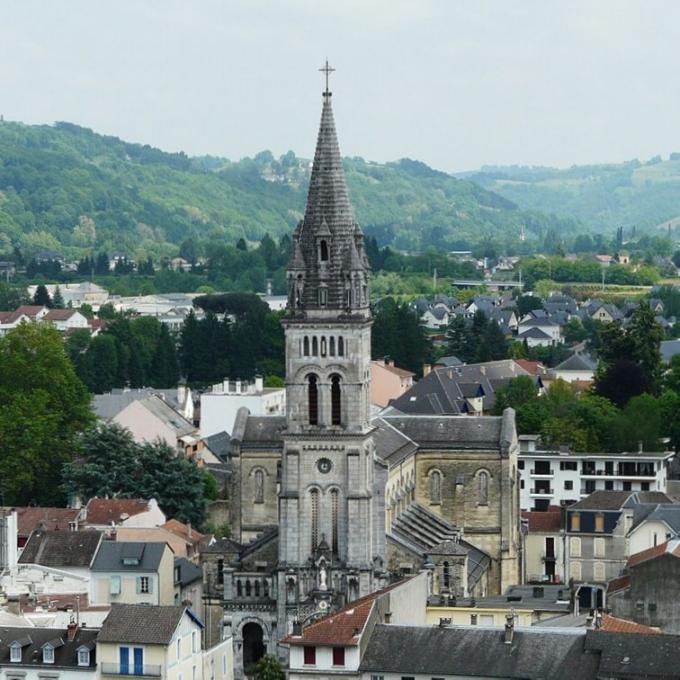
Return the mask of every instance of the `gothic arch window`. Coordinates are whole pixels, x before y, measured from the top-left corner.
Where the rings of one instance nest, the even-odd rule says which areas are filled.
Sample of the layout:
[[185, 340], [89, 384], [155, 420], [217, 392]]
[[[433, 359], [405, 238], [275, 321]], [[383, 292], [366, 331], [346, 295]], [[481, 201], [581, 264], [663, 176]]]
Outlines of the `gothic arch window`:
[[313, 336], [312, 341], [312, 356], [318, 356], [318, 340], [316, 336]]
[[313, 489], [310, 491], [311, 511], [311, 543], [312, 551], [316, 550], [319, 542], [319, 489]]
[[318, 425], [318, 389], [317, 378], [314, 374], [307, 375], [308, 409], [308, 419], [310, 425]]
[[335, 337], [331, 336], [329, 340], [329, 355], [331, 356], [335, 356]]
[[442, 473], [438, 470], [433, 470], [430, 474], [430, 503], [437, 504], [442, 502]]
[[325, 357], [327, 353], [327, 341], [325, 336], [322, 336], [321, 339], [320, 343], [321, 351], [321, 357]]
[[489, 477], [489, 473], [485, 471], [481, 471], [478, 476], [479, 492], [479, 505], [488, 505]]
[[245, 585], [245, 593], [246, 597], [251, 597], [252, 591], [252, 586], [250, 580], [246, 580]]
[[263, 469], [255, 469], [254, 474], [254, 502], [259, 504], [264, 503], [264, 493], [265, 475]]
[[321, 240], [319, 245], [319, 249], [320, 261], [325, 262], [329, 260], [329, 252], [328, 245], [326, 240]]
[[339, 493], [337, 489], [333, 489], [331, 492], [331, 531], [332, 537], [331, 546], [333, 554], [338, 555], [338, 541], [339, 529], [338, 516], [339, 508], [338, 510]]
[[309, 336], [304, 336], [303, 345], [303, 355], [305, 356], [309, 356], [310, 350]]
[[342, 398], [341, 389], [341, 380], [339, 375], [335, 374], [331, 376], [331, 425], [341, 425], [342, 415], [341, 402]]
[[341, 335], [338, 339], [338, 356], [344, 356], [344, 339]]
[[259, 598], [260, 594], [260, 585], [259, 581], [255, 581], [254, 586], [254, 593], [256, 598]]

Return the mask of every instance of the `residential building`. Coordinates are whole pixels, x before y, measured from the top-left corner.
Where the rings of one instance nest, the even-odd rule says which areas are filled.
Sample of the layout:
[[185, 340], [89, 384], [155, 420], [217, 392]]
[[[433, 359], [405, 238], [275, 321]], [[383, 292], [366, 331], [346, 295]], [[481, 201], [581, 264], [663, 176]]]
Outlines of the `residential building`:
[[136, 389], [124, 388], [116, 388], [106, 394], [94, 395], [93, 402], [93, 409], [98, 418], [105, 420], [110, 420], [114, 418], [125, 408], [133, 402], [155, 395], [159, 397], [168, 404], [184, 418], [193, 424], [195, 420], [194, 397], [190, 388], [183, 384], [179, 384], [177, 388], [171, 389], [140, 388]]
[[566, 583], [566, 552], [565, 548], [566, 534], [564, 524], [564, 511], [562, 507], [551, 506], [545, 511], [522, 511], [522, 517], [527, 526], [524, 534], [524, 565], [523, 581], [531, 583], [551, 583], [562, 584]]
[[6, 570], [12, 570], [16, 568], [18, 557], [18, 523], [16, 511], [12, 509], [6, 510], [0, 508], [0, 574]]
[[23, 549], [33, 531], [63, 531], [76, 530], [78, 526], [78, 518], [81, 510], [77, 508], [62, 508], [30, 506], [13, 508], [17, 514], [17, 546]]
[[680, 539], [675, 537], [655, 546], [630, 555], [627, 562], [624, 575], [609, 582], [608, 593], [608, 605], [615, 616], [629, 619], [643, 625], [657, 627], [668, 633], [680, 633], [680, 609], [677, 604], [680, 599]]
[[42, 321], [52, 323], [59, 331], [63, 332], [89, 328], [88, 323], [88, 319], [76, 309], [50, 309], [48, 313], [42, 318]]
[[564, 342], [559, 324], [551, 319], [546, 317], [537, 317], [532, 314], [528, 314], [520, 320], [517, 330], [517, 340], [526, 340], [528, 347], [541, 346], [552, 346], [560, 344]]
[[680, 504], [674, 503], [672, 504], [659, 504], [655, 505], [647, 504], [637, 506], [634, 510], [632, 526], [628, 532], [629, 554], [633, 555], [649, 548], [655, 547], [675, 537], [680, 535]]
[[148, 543], [109, 541], [104, 541], [100, 546], [90, 568], [91, 572], [90, 591], [90, 603], [94, 605], [104, 605], [118, 603], [161, 605], [170, 605], [175, 603], [174, 590], [174, 556], [170, 547], [164, 543]]
[[546, 510], [550, 505], [559, 506], [576, 502], [596, 491], [666, 491], [669, 465], [675, 454], [669, 451], [648, 452], [644, 451], [611, 453], [599, 452], [575, 452], [568, 450], [541, 450], [539, 437], [532, 435], [521, 435], [518, 465], [520, 477], [520, 503], [522, 510]]
[[0, 676], [7, 680], [97, 680], [98, 676], [96, 645], [97, 631], [78, 627], [77, 623], [71, 623], [66, 629], [49, 627], [42, 628], [0, 627]]
[[[205, 535], [175, 520], [170, 520], [163, 525], [156, 527], [140, 527], [118, 526], [115, 531], [115, 540], [129, 542], [156, 543], [167, 543], [176, 557], [184, 557], [198, 564], [200, 553], [200, 547], [206, 539]], [[183, 532], [169, 528], [170, 522], [186, 527], [187, 531]]]
[[[106, 303], [109, 297], [108, 291], [95, 283], [88, 281], [74, 283], [46, 284], [47, 291], [52, 298], [58, 286], [63, 300], [66, 307], [78, 308], [83, 304], [89, 304], [96, 312], [100, 306]], [[35, 294], [38, 285], [32, 285], [28, 287], [28, 294], [32, 299]]]
[[565, 360], [549, 370], [549, 377], [553, 379], [560, 379], [570, 383], [575, 382], [592, 381], [594, 377], [594, 373], [597, 367], [597, 362], [591, 357], [585, 354], [573, 354]]
[[155, 499], [148, 499], [102, 498], [92, 497], [81, 512], [79, 519], [81, 525], [110, 532], [117, 527], [126, 527], [145, 528], [162, 526], [167, 520]]
[[398, 398], [413, 386], [415, 374], [412, 372], [395, 366], [393, 360], [386, 358], [384, 359], [370, 361], [371, 388], [371, 403], [377, 406], [382, 407], [386, 406], [393, 400]]
[[240, 408], [246, 407], [253, 416], [273, 415], [278, 416], [285, 414], [286, 402], [285, 388], [265, 388], [262, 376], [257, 376], [253, 382], [226, 379], [221, 383], [215, 384], [207, 391], [201, 394], [201, 418], [200, 425], [202, 437], [208, 437], [223, 431], [233, 433], [236, 416]]
[[5, 334], [16, 327], [23, 322], [39, 321], [50, 311], [46, 306], [27, 305], [23, 305], [12, 311], [0, 311], [0, 336]]
[[203, 655], [201, 644], [203, 624], [190, 608], [182, 606], [152, 606], [140, 604], [114, 604], [97, 637], [97, 657], [101, 679], [132, 675], [162, 678], [166, 680], [203, 680]]
[[194, 611], [199, 611], [202, 605], [203, 585], [203, 572], [201, 567], [194, 563], [183, 557], [174, 557], [174, 605], [182, 604], [191, 607]]
[[459, 415], [463, 414], [480, 415], [491, 412], [495, 404], [495, 392], [517, 376], [530, 376], [540, 391], [544, 387], [540, 375], [533, 375], [514, 360], [501, 360], [488, 362], [455, 366], [435, 367], [400, 397], [392, 402], [391, 406], [396, 410], [409, 415], [424, 414]]
[[619, 576], [628, 558], [627, 534], [633, 523], [634, 509], [640, 504], [670, 503], [671, 499], [662, 492], [596, 491], [586, 498], [566, 508], [567, 554], [567, 578], [572, 579], [581, 608], [601, 607], [606, 605], [606, 588], [608, 581]]

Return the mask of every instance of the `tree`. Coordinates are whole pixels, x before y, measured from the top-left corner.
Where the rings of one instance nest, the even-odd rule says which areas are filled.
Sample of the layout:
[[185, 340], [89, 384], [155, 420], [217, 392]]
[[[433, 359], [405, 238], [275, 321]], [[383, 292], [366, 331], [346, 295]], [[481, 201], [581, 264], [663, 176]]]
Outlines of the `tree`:
[[80, 376], [86, 383], [91, 392], [98, 394], [108, 392], [119, 383], [118, 377], [119, 373], [119, 357], [117, 344], [114, 337], [108, 334], [101, 334], [92, 339], [83, 362], [83, 372]]
[[238, 239], [236, 246], [237, 249], [244, 252], [248, 250], [247, 244], [244, 238], [242, 238], [242, 237]]
[[642, 302], [633, 313], [628, 333], [631, 337], [634, 350], [634, 356], [648, 380], [651, 392], [655, 394], [660, 393], [662, 374], [660, 344], [664, 337], [663, 329], [656, 321], [654, 312], [647, 302]]
[[542, 309], [543, 305], [543, 301], [540, 297], [532, 295], [520, 295], [515, 302], [519, 318], [521, 318], [533, 310]]
[[131, 498], [155, 498], [166, 516], [201, 527], [205, 519], [205, 495], [206, 483], [203, 471], [191, 460], [177, 454], [175, 449], [160, 441], [152, 443], [136, 443], [129, 431], [114, 423], [101, 423], [84, 434], [79, 444], [76, 461], [65, 466], [63, 474], [63, 487], [66, 492], [77, 495], [85, 500], [95, 496], [105, 496]]
[[150, 378], [152, 386], [158, 388], [168, 388], [175, 387], [179, 379], [179, 367], [175, 345], [165, 324], [161, 324], [160, 334], [158, 338], [156, 347], [151, 364]]
[[254, 680], [285, 680], [285, 673], [281, 664], [276, 657], [269, 655], [265, 655], [256, 663], [254, 671]]
[[182, 242], [180, 246], [179, 255], [186, 260], [192, 264], [195, 264], [198, 258], [198, 253], [196, 244], [193, 238], [189, 237]]
[[66, 354], [60, 333], [48, 324], [22, 324], [0, 339], [0, 442], [0, 503], [7, 505], [26, 505], [33, 502], [43, 505], [55, 505], [65, 500], [54, 480], [60, 477], [62, 464], [71, 458], [78, 433], [92, 422], [93, 415], [90, 409], [90, 398], [85, 387], [76, 374], [73, 366]]
[[470, 348], [473, 340], [471, 330], [468, 323], [464, 317], [460, 316], [455, 316], [449, 323], [446, 334], [447, 345], [446, 348], [447, 355], [451, 356], [455, 356], [465, 362], [470, 361]]
[[52, 300], [52, 308], [57, 309], [63, 309], [65, 306], [64, 300], [59, 286], [57, 285], [54, 291], [54, 294]]
[[493, 411], [493, 415], [501, 415], [506, 407], [511, 407], [516, 410], [528, 403], [538, 398], [538, 388], [533, 378], [529, 376], [519, 376], [510, 380], [508, 384], [501, 388], [496, 393], [496, 399]]
[[37, 287], [33, 297], [33, 304], [41, 306], [52, 307], [52, 300], [46, 287], [44, 284], [39, 284]]

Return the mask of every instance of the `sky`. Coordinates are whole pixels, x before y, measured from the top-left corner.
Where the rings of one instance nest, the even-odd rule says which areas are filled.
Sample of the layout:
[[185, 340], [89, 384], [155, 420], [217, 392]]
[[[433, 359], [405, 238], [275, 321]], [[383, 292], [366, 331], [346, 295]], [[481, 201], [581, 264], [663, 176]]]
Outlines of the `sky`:
[[0, 0], [0, 112], [6, 119], [32, 123], [73, 122], [120, 138], [194, 155], [211, 154], [236, 160], [268, 148], [277, 156], [291, 149], [299, 156], [312, 156], [320, 113], [323, 76], [318, 71], [326, 57], [337, 70], [330, 80], [342, 154], [381, 162], [410, 157], [451, 173], [486, 165], [567, 165], [643, 159], [680, 150], [680, 2], [608, 0], [278, 0]]

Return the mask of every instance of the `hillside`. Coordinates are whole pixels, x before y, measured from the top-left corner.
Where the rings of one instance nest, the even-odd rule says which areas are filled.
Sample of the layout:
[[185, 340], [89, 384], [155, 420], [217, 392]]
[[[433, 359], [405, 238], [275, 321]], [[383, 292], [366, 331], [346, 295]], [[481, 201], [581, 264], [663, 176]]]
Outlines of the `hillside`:
[[611, 232], [619, 226], [646, 231], [656, 227], [667, 228], [667, 222], [680, 215], [680, 154], [672, 154], [668, 161], [657, 157], [645, 163], [635, 160], [620, 164], [579, 166], [563, 170], [543, 167], [484, 167], [480, 171], [461, 175], [489, 190], [496, 192], [526, 210], [535, 210], [578, 219], [592, 230]]
[[[277, 160], [268, 151], [238, 162], [212, 157], [193, 158], [107, 137], [69, 123], [58, 123], [53, 126], [29, 126], [18, 123], [0, 122], [0, 256], [18, 246], [29, 254], [42, 249], [58, 250], [73, 258], [88, 252], [95, 238], [96, 249], [124, 251], [137, 257], [175, 255], [179, 244], [190, 236], [206, 250], [210, 242], [234, 242], [238, 239], [259, 240], [266, 232], [275, 237], [291, 231], [303, 211], [310, 163], [290, 152]], [[519, 210], [513, 202], [466, 180], [457, 179], [411, 160], [378, 164], [355, 158], [346, 160], [347, 177], [358, 218], [368, 234], [375, 235], [381, 244], [409, 250], [464, 247], [490, 235], [514, 241], [522, 224], [528, 225], [529, 237], [541, 235], [551, 226], [568, 230], [574, 223]]]

